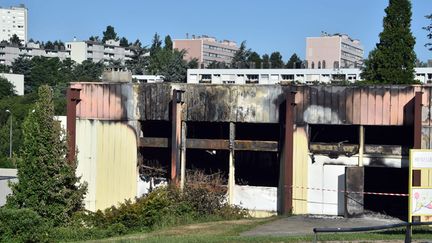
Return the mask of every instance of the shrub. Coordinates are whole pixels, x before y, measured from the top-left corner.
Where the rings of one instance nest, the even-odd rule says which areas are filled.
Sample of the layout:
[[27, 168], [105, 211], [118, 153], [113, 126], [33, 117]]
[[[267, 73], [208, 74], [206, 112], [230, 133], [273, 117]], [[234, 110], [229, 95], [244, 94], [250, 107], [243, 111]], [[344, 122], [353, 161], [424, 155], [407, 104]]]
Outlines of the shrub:
[[40, 216], [36, 212], [29, 209], [14, 209], [0, 208], [0, 242], [47, 242], [49, 237], [49, 224]]

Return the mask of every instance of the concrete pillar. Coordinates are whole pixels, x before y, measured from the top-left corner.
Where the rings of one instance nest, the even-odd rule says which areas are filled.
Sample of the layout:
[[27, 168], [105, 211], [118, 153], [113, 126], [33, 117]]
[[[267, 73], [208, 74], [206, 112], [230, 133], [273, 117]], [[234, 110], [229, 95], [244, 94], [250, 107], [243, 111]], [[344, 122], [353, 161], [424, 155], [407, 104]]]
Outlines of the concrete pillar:
[[181, 130], [181, 164], [180, 183], [180, 190], [183, 191], [185, 184], [186, 176], [185, 172], [186, 174], [186, 129], [187, 129], [185, 121], [182, 121]]
[[234, 145], [235, 137], [235, 124], [232, 122], [230, 122], [229, 129], [229, 165], [228, 186], [228, 200], [229, 204], [233, 204], [234, 200], [234, 196], [235, 178], [235, 149]]
[[172, 103], [171, 101], [172, 109], [172, 117], [171, 115], [172, 122], [172, 126], [171, 149], [171, 183], [172, 183], [178, 186], [179, 182], [180, 159], [181, 127], [182, 99], [182, 95], [183, 91], [179, 90], [173, 90]]
[[361, 125], [359, 127], [359, 148], [358, 165], [359, 167], [363, 167], [364, 148], [364, 127], [365, 126]]
[[293, 184], [293, 145], [294, 123], [294, 118], [295, 96], [296, 92], [289, 91], [286, 96], [286, 115], [285, 119], [284, 154], [284, 160], [283, 169], [284, 167], [283, 176], [283, 197], [282, 214], [288, 214], [292, 212], [293, 202], [293, 192], [292, 188]]
[[80, 89], [72, 88], [68, 88], [67, 93], [67, 125], [68, 147], [67, 161], [71, 164], [75, 162], [76, 152], [76, 105], [79, 103], [80, 99]]

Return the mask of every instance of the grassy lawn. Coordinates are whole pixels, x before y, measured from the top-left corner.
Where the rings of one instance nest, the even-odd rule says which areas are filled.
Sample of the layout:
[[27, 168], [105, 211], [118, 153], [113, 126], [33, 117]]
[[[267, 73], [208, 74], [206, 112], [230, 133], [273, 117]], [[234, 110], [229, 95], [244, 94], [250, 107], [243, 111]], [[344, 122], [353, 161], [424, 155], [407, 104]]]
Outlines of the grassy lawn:
[[[311, 242], [314, 235], [277, 237], [269, 236], [249, 237], [251, 236], [240, 236], [240, 233], [248, 230], [265, 223], [278, 219], [278, 217], [264, 219], [250, 219], [227, 221], [221, 221], [204, 223], [187, 225], [157, 230], [149, 233], [139, 233], [127, 235], [120, 237], [106, 239], [90, 242], [180, 242]], [[319, 241], [336, 241], [338, 240], [367, 242], [371, 240], [404, 240], [404, 230], [393, 230], [385, 232], [363, 233], [326, 234], [320, 234]], [[427, 228], [415, 228], [414, 232], [413, 239], [432, 239], [432, 229]]]

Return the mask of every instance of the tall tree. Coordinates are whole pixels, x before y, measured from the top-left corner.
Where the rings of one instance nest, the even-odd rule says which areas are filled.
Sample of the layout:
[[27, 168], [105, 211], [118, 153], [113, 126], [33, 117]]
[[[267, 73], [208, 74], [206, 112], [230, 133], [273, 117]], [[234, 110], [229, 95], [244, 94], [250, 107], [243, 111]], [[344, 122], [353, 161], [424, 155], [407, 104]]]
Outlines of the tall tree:
[[103, 36], [102, 41], [104, 43], [108, 40], [114, 39], [112, 40], [118, 40], [118, 37], [116, 32], [115, 31], [113, 26], [109, 25], [106, 27], [106, 31], [103, 32]]
[[[427, 37], [427, 38], [431, 40], [432, 39], [432, 14], [430, 15], [424, 16], [431, 21], [431, 23], [427, 26], [422, 28], [428, 32]], [[426, 43], [425, 46], [426, 48], [427, 46], [428, 50], [432, 51], [432, 43], [430, 42], [428, 43]]]
[[302, 64], [302, 60], [298, 57], [296, 53], [294, 53], [290, 58], [287, 63], [285, 67], [287, 68], [294, 69], [300, 69]]
[[173, 43], [171, 38], [170, 35], [167, 35], [165, 38], [164, 42], [165, 44], [164, 48], [167, 50], [173, 50]]
[[162, 40], [161, 42], [160, 37], [156, 32], [153, 37], [152, 44], [150, 48], [150, 56], [152, 56], [152, 57], [156, 55], [157, 55], [157, 53], [161, 50]]
[[266, 69], [272, 68], [271, 67], [270, 58], [268, 54], [264, 54], [262, 57], [263, 68]]
[[246, 41], [243, 41], [240, 46], [239, 48], [234, 55], [233, 60], [232, 58], [231, 66], [234, 68], [247, 68], [248, 66], [248, 61], [247, 61], [251, 53], [251, 50], [246, 47]]
[[280, 52], [274, 52], [272, 53], [271, 53], [270, 57], [270, 61], [272, 64], [272, 68], [283, 68], [284, 66], [284, 61], [282, 59], [282, 54], [281, 56]]
[[120, 44], [118, 44], [122, 47], [128, 47], [129, 45], [128, 39], [126, 37], [122, 37], [120, 40]]
[[[126, 67], [135, 75], [143, 75], [145, 72], [145, 68], [148, 66], [149, 62], [148, 50], [147, 48], [143, 48], [142, 49], [141, 44], [138, 39], [133, 45], [132, 44], [131, 50], [133, 53], [133, 55], [130, 60], [126, 60]], [[136, 42], [138, 41], [139, 43]]]
[[90, 41], [99, 42], [100, 42], [100, 40], [99, 36], [90, 36], [89, 39]]
[[184, 59], [185, 52], [184, 50], [178, 51], [180, 50], [169, 51], [167, 50], [165, 51], [170, 53], [170, 57], [166, 64], [163, 65], [160, 73], [164, 76], [164, 80], [170, 82], [186, 82], [187, 69], [188, 67], [187, 63]]
[[13, 45], [22, 46], [22, 43], [18, 36], [15, 34], [13, 34], [9, 41], [11, 41], [9, 42]]
[[261, 68], [261, 65], [262, 61], [260, 55], [256, 52], [251, 52], [251, 53], [247, 59], [248, 65], [249, 63], [249, 68]]
[[86, 185], [80, 184], [79, 179], [75, 175], [75, 166], [69, 165], [66, 158], [67, 150], [66, 137], [58, 122], [54, 121], [54, 109], [51, 88], [45, 85], [39, 88], [38, 97], [34, 108], [34, 112], [30, 112], [24, 122], [23, 128], [24, 140], [24, 145], [19, 154], [19, 159], [17, 164], [18, 174], [17, 172], [18, 182], [11, 184], [12, 193], [7, 199], [6, 207], [13, 208], [28, 208], [34, 210], [40, 215], [51, 220], [56, 225], [63, 225], [69, 221], [73, 213], [83, 208], [82, 200], [86, 192]]
[[7, 80], [6, 78], [0, 77], [0, 99], [5, 98], [3, 97], [11, 96], [15, 95], [14, 85]]
[[96, 63], [90, 60], [85, 60], [80, 64], [76, 65], [73, 71], [74, 82], [75, 81], [86, 81], [90, 82], [99, 81], [104, 69], [104, 65], [101, 61]]
[[414, 83], [414, 68], [416, 57], [414, 50], [415, 40], [411, 32], [411, 0], [390, 0], [388, 6], [385, 10], [386, 14], [383, 21], [383, 30], [380, 34], [380, 40], [375, 49], [370, 52], [368, 58], [365, 62], [365, 67], [362, 73], [362, 78], [366, 80], [374, 81], [382, 83]]

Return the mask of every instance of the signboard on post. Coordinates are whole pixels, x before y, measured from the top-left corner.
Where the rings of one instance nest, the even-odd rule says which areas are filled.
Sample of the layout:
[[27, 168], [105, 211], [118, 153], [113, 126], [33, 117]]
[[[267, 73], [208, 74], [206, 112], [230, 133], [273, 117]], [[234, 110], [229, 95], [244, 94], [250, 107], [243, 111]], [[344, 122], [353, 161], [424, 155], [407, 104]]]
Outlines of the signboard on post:
[[432, 222], [432, 150], [428, 149], [410, 149], [409, 180], [409, 222]]

